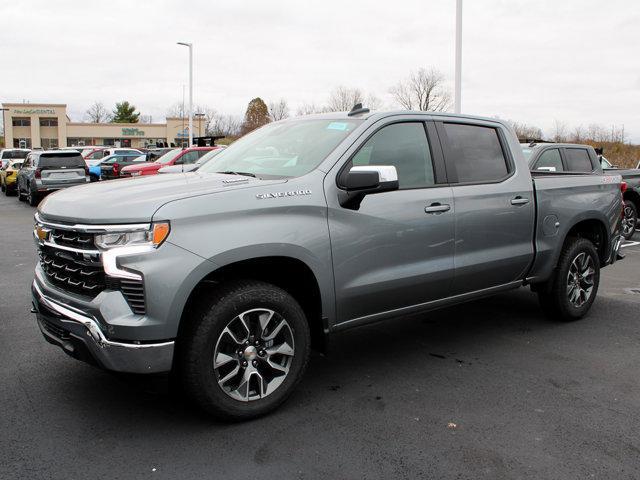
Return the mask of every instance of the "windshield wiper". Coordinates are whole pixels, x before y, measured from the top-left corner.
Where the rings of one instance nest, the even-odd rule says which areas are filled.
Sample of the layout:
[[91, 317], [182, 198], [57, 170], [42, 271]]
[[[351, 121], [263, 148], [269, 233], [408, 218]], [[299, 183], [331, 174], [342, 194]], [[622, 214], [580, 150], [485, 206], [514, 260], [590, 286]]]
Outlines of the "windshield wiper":
[[255, 174], [248, 172], [227, 171], [220, 171], [214, 173], [224, 174], [237, 175], [242, 176], [246, 176], [250, 177], [257, 178]]

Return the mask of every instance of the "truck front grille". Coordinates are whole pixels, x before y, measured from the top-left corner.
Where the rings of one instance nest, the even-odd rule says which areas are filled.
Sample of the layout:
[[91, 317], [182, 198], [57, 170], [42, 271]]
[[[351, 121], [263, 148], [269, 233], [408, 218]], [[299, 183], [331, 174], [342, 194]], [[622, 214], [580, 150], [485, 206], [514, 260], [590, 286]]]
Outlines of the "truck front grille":
[[54, 243], [64, 246], [85, 250], [95, 250], [94, 239], [94, 235], [90, 233], [77, 232], [73, 231], [58, 229], [51, 230], [50, 236]]
[[105, 274], [101, 263], [84, 259], [82, 254], [60, 250], [51, 247], [45, 246], [40, 249], [40, 261], [42, 268], [50, 282], [67, 291], [93, 298], [105, 288]]

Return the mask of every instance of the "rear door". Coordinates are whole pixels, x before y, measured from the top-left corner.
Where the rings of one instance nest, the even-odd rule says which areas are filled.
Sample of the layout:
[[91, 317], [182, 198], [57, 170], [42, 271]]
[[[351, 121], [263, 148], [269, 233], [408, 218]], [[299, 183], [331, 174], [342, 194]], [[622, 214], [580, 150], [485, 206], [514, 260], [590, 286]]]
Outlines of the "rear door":
[[38, 165], [43, 186], [48, 186], [72, 184], [81, 183], [85, 182], [86, 170], [85, 172], [86, 164], [79, 152], [73, 151], [67, 152], [46, 153], [40, 154]]
[[490, 122], [472, 122], [451, 120], [436, 123], [444, 151], [449, 181], [452, 185], [455, 209], [455, 276], [452, 287], [452, 296], [505, 284], [521, 279], [533, 257], [534, 200], [532, 183], [524, 162], [520, 163], [520, 168], [526, 168], [525, 174], [516, 174], [516, 164], [511, 152], [513, 148], [518, 148], [517, 144], [509, 145], [507, 132], [498, 125]]

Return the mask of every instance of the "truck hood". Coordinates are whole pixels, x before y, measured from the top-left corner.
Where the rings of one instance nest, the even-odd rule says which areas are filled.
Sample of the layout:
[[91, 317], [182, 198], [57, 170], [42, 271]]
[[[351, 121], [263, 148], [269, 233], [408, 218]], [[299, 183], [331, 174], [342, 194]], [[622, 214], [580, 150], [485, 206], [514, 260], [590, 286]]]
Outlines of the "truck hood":
[[202, 195], [221, 193], [230, 190], [263, 187], [286, 182], [286, 180], [260, 180], [255, 178], [221, 174], [193, 172], [184, 174], [158, 175], [91, 183], [58, 191], [48, 196], [39, 204], [38, 211], [42, 218], [51, 221], [90, 224], [142, 223], [150, 222], [155, 212], [163, 205], [172, 201]]

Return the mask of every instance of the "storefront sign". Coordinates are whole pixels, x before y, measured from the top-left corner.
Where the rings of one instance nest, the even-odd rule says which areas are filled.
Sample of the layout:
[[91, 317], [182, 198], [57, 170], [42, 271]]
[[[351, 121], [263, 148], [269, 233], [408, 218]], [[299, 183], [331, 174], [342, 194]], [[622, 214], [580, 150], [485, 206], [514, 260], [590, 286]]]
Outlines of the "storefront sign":
[[13, 112], [15, 114], [25, 115], [44, 114], [55, 114], [55, 110], [50, 108], [42, 108], [40, 109], [36, 108], [33, 108], [29, 109], [14, 109]]
[[145, 132], [137, 128], [122, 128], [122, 136], [136, 136], [143, 137], [145, 134]]

